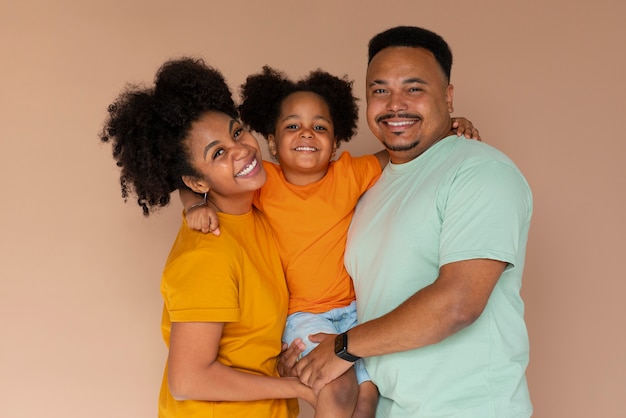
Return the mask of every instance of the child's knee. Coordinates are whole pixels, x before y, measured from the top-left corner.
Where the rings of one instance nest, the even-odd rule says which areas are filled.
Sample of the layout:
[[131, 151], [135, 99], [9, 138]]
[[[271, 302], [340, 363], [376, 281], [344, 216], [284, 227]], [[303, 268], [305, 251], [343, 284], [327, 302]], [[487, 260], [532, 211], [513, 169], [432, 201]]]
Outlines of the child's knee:
[[359, 388], [354, 375], [345, 374], [327, 385], [330, 399], [331, 398], [335, 404], [344, 407], [353, 408], [356, 403], [359, 393]]

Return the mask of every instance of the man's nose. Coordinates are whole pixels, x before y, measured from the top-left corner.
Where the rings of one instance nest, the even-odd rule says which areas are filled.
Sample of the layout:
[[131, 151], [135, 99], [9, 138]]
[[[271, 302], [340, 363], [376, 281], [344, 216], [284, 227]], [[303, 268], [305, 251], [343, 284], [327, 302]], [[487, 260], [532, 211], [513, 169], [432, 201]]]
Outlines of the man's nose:
[[397, 93], [394, 93], [390, 94], [389, 99], [387, 105], [387, 109], [394, 112], [402, 111], [407, 109], [407, 105], [403, 95]]

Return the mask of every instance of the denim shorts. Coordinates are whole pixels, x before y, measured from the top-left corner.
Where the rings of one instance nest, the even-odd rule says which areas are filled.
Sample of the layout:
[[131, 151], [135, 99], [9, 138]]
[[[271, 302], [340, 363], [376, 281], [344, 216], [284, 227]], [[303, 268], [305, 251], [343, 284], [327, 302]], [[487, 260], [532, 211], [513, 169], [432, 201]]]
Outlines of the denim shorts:
[[[319, 344], [311, 342], [308, 338], [309, 335], [322, 332], [332, 334], [337, 334], [345, 332], [357, 324], [356, 303], [354, 300], [349, 306], [333, 309], [326, 312], [317, 314], [305, 312], [296, 312], [288, 316], [283, 336], [283, 341], [290, 345], [295, 338], [301, 338], [306, 346], [306, 348], [302, 355], [306, 355]], [[371, 380], [364, 366], [362, 358], [354, 363], [358, 383]]]

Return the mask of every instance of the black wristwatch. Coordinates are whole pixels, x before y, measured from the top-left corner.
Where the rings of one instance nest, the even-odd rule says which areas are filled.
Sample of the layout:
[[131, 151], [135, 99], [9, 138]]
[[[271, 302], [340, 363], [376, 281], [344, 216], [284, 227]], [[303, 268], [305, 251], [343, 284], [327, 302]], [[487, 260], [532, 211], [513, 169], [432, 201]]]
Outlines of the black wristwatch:
[[351, 354], [347, 351], [348, 343], [348, 338], [347, 333], [343, 333], [336, 336], [335, 341], [335, 354], [340, 358], [347, 361], [354, 362], [360, 359], [360, 357]]

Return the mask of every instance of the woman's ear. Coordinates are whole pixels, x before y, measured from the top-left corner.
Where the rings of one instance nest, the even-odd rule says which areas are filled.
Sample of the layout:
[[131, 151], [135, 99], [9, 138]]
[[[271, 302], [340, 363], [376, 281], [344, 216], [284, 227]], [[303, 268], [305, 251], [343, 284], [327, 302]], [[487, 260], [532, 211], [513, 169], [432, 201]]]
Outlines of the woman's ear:
[[185, 185], [193, 191], [197, 193], [208, 193], [210, 187], [206, 181], [197, 178], [193, 176], [186, 175], [181, 177]]

